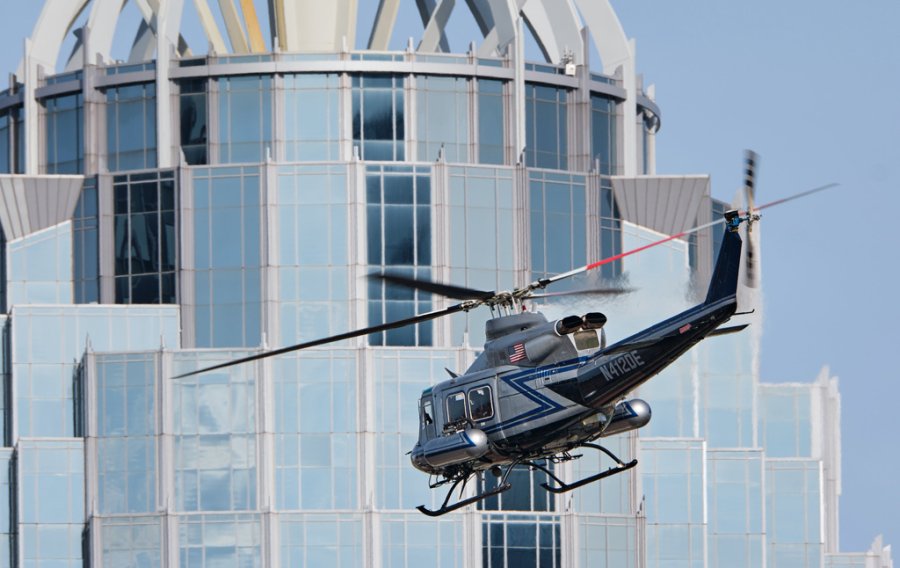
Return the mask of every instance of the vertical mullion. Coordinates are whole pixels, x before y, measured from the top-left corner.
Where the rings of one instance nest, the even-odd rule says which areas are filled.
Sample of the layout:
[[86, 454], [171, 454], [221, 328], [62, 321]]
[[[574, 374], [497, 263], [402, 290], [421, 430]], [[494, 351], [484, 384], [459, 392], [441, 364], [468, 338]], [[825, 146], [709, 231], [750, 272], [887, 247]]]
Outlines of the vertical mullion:
[[133, 271], [132, 264], [132, 214], [131, 191], [131, 177], [129, 174], [123, 187], [126, 194], [126, 211], [125, 215], [126, 219], [125, 227], [126, 235], [125, 235], [127, 246], [126, 252], [127, 256], [127, 268], [125, 276], [127, 295], [127, 304], [132, 304], [132, 275]]
[[[384, 190], [384, 173], [383, 168], [379, 174], [379, 208], [381, 237], [380, 250], [380, 268], [383, 272], [387, 264], [385, 254], [386, 248], [385, 207]], [[380, 291], [381, 317], [381, 323], [385, 323], [387, 315], [387, 304], [386, 291], [387, 283], [382, 281], [379, 287]], [[380, 345], [382, 346], [387, 345], [387, 329], [380, 334], [381, 338]], [[361, 129], [361, 137], [363, 135]]]
[[157, 173], [156, 185], [157, 201], [157, 207], [155, 213], [157, 229], [157, 249], [156, 253], [158, 270], [156, 271], [157, 279], [157, 304], [163, 304], [163, 279], [162, 275], [163, 271], [163, 233], [164, 229], [161, 218], [162, 216], [162, 206], [161, 183], [159, 179], [159, 174]]
[[[418, 236], [418, 223], [419, 223], [417, 194], [418, 184], [418, 178], [415, 167], [413, 167], [412, 176], [412, 205], [411, 203], [413, 221], [412, 232], [413, 254], [413, 277], [418, 278], [419, 274], [418, 251], [419, 247]], [[419, 338], [420, 324], [413, 325], [413, 346], [419, 345]], [[413, 306], [413, 314], [418, 313], [418, 302], [419, 294], [417, 289], [413, 289], [413, 297], [412, 302]]]

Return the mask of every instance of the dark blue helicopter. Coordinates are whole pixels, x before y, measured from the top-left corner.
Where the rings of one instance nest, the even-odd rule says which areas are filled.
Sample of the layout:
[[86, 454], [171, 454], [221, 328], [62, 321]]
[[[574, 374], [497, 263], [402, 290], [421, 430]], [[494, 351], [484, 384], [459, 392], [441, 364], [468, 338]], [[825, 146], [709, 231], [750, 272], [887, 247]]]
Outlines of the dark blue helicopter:
[[[429, 486], [451, 485], [441, 506], [435, 510], [417, 507], [425, 515], [439, 516], [511, 489], [508, 479], [515, 466], [524, 466], [545, 472], [556, 485], [542, 484], [550, 493], [566, 492], [634, 467], [637, 459], [626, 463], [597, 442], [600, 438], [644, 427], [651, 418], [650, 406], [641, 399], [626, 400], [627, 394], [653, 377], [706, 337], [741, 331], [746, 325], [722, 327], [736, 313], [738, 281], [742, 254], [741, 224], [747, 223], [748, 230], [759, 217], [758, 211], [834, 186], [830, 184], [755, 208], [752, 201], [755, 154], [748, 152], [745, 185], [747, 211], [731, 210], [719, 219], [623, 253], [510, 291], [489, 292], [390, 274], [372, 275], [389, 283], [414, 288], [462, 301], [447, 307], [411, 317], [261, 353], [180, 375], [178, 378], [316, 346], [393, 329], [484, 306], [503, 314], [487, 321], [484, 350], [464, 374], [456, 375], [424, 391], [419, 401], [419, 439], [410, 453], [413, 466], [437, 479]], [[605, 333], [606, 315], [596, 312], [549, 321], [541, 314], [523, 310], [523, 302], [543, 296], [536, 292], [556, 282], [675, 239], [724, 223], [725, 233], [705, 300], [696, 306], [607, 347]], [[578, 458], [575, 449], [600, 450], [616, 463], [609, 469], [568, 484], [561, 480], [547, 465]], [[450, 504], [455, 488], [488, 471], [500, 478], [496, 487]], [[748, 248], [746, 274], [752, 279], [754, 253]]]
[[[436, 510], [418, 507], [426, 515], [437, 516], [506, 491], [512, 486], [507, 480], [514, 467], [522, 465], [543, 471], [558, 485], [543, 484], [548, 491], [562, 493], [634, 467], [637, 460], [625, 463], [603, 446], [592, 443], [599, 438], [639, 428], [650, 422], [651, 407], [641, 399], [625, 400], [625, 396], [665, 368], [706, 336], [739, 331], [747, 326], [721, 328], [737, 311], [736, 297], [742, 245], [738, 230], [740, 223], [754, 219], [732, 210], [725, 214], [726, 230], [705, 302], [607, 347], [603, 329], [608, 318], [596, 312], [549, 321], [541, 313], [519, 312], [522, 299], [533, 297], [530, 291], [550, 284], [542, 281], [509, 293], [493, 294], [390, 275], [380, 277], [391, 282], [456, 297], [481, 295], [471, 301], [514, 312], [487, 321], [485, 348], [468, 370], [426, 390], [419, 401], [420, 437], [410, 454], [413, 466], [438, 478], [432, 487], [452, 483], [442, 507]], [[574, 459], [572, 451], [584, 448], [605, 452], [617, 465], [574, 483], [564, 483], [545, 464]], [[449, 499], [458, 485], [486, 469], [501, 477], [496, 488], [449, 505]]]

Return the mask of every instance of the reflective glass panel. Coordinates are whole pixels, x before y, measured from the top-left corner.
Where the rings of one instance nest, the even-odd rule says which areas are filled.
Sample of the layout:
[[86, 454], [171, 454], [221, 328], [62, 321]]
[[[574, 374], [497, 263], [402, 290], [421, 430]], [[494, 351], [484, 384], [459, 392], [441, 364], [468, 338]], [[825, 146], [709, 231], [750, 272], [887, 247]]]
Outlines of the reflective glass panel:
[[107, 137], [107, 162], [109, 171], [118, 171], [138, 169], [147, 169], [156, 167], [156, 100], [155, 83], [147, 83], [113, 88], [106, 91]]
[[503, 164], [505, 148], [505, 118], [503, 93], [504, 87], [503, 82], [489, 79], [479, 79], [477, 83], [478, 95], [478, 162], [485, 164]]
[[261, 218], [261, 180], [258, 167], [218, 167], [195, 170], [193, 181], [194, 186], [193, 235], [195, 267], [194, 279], [196, 344], [205, 347], [238, 347], [259, 345], [262, 338], [262, 287], [261, 256], [262, 223]]
[[340, 115], [339, 76], [335, 74], [288, 74], [284, 76], [285, 150], [285, 160], [290, 161], [334, 161], [339, 159]]
[[77, 174], [83, 171], [84, 140], [83, 125], [83, 111], [82, 94], [78, 94], [46, 99], [44, 105], [46, 112], [45, 120], [46, 150], [46, 174]]
[[388, 75], [357, 75], [352, 78], [352, 112], [354, 145], [359, 149], [360, 158], [366, 160], [401, 161], [405, 158], [404, 101], [403, 77]]
[[616, 160], [616, 104], [614, 100], [598, 95], [591, 95], [591, 146], [592, 158], [599, 163], [599, 173], [606, 175], [614, 175]]
[[114, 220], [116, 291], [116, 302], [136, 304], [167, 303], [176, 303], [175, 272], [177, 264], [176, 219], [174, 208], [177, 199], [174, 178], [171, 171], [159, 171], [123, 176], [116, 176], [113, 189], [115, 215]]
[[[366, 177], [367, 197], [368, 262], [377, 270], [385, 270], [408, 276], [429, 277], [432, 251], [431, 224], [431, 187], [430, 168], [406, 166], [387, 167], [370, 166]], [[409, 318], [432, 309], [429, 295], [412, 289], [372, 279], [369, 284], [369, 326]], [[431, 321], [369, 335], [371, 345], [427, 345], [431, 343]]]
[[208, 160], [207, 154], [208, 150], [207, 113], [208, 87], [206, 78], [188, 79], [180, 82], [181, 94], [179, 98], [180, 107], [179, 116], [181, 147], [187, 163], [191, 165], [206, 164]]
[[238, 76], [215, 79], [218, 95], [219, 115], [218, 158], [220, 163], [260, 162], [265, 160], [266, 152], [272, 148], [272, 78], [268, 76]]
[[457, 77], [421, 76], [416, 78], [418, 139], [418, 159], [422, 161], [436, 161], [441, 151], [445, 160], [449, 162], [468, 162], [470, 101], [468, 79]]
[[565, 170], [567, 166], [568, 140], [567, 125], [567, 111], [568, 89], [526, 83], [526, 165], [534, 167]]

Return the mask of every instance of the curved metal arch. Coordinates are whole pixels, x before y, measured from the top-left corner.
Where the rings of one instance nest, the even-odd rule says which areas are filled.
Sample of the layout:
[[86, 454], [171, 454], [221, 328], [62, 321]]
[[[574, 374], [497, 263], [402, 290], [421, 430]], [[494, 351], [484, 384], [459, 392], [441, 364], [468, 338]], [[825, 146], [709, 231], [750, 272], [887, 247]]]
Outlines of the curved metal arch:
[[[569, 49], [576, 63], [584, 63], [581, 16], [590, 29], [606, 73], [612, 74], [619, 65], [633, 59], [630, 45], [608, 0], [465, 0], [484, 38], [477, 55], [503, 55], [516, 36], [519, 16], [525, 19], [549, 62], [558, 64]], [[351, 39], [355, 33], [358, 0], [336, 0], [327, 4], [316, 0], [270, 0], [269, 6], [279, 24], [276, 28], [286, 33], [278, 42], [289, 50], [306, 51], [343, 49], [343, 37]], [[49, 69], [54, 69], [65, 37], [91, 0], [47, 0], [32, 34], [30, 55], [34, 61]], [[70, 66], [79, 67], [78, 48], [89, 48], [88, 61], [93, 60], [97, 55], [110, 60], [113, 39], [120, 14], [127, 0], [93, 0], [85, 46], [77, 47], [70, 58]], [[182, 0], [134, 0], [144, 18], [134, 42], [130, 61], [152, 58], [160, 10], [170, 12], [166, 19], [181, 22]], [[444, 30], [454, 0], [416, 0], [421, 7], [428, 5], [425, 37], [419, 48], [425, 51], [448, 50]], [[397, 14], [398, 0], [381, 0], [369, 47], [384, 49]], [[240, 28], [233, 0], [219, 0], [231, 17], [229, 35], [238, 53], [251, 50], [241, 29], [240, 37], [234, 37]], [[205, 29], [207, 35], [220, 50], [223, 46], [222, 36]], [[181, 53], [188, 53], [183, 39], [179, 37], [173, 42]], [[195, 4], [208, 8], [207, 0], [195, 0]], [[168, 9], [168, 5], [177, 5], [176, 15]]]
[[74, 30], [78, 40], [67, 60], [65, 71], [73, 71], [82, 67], [85, 60], [85, 51], [87, 51], [87, 61], [92, 63], [96, 62], [98, 56], [105, 61], [112, 61], [111, 53], [113, 40], [119, 17], [128, 0], [94, 0], [91, 6], [91, 12], [86, 27], [89, 33], [85, 34], [82, 30]]
[[418, 51], [432, 52], [439, 51], [445, 53], [450, 53], [449, 41], [446, 36], [445, 29], [450, 16], [455, 5], [455, 0], [415, 0], [422, 22], [425, 27]]
[[589, 29], [601, 58], [604, 74], [613, 75], [618, 67], [634, 60], [632, 49], [619, 20], [608, 0], [574, 0]]
[[93, 61], [97, 54], [107, 61], [112, 61], [112, 47], [118, 20], [128, 0], [93, 0], [90, 17], [88, 21], [89, 36], [86, 47], [92, 52], [88, 54], [89, 61]]
[[[484, 39], [477, 53], [482, 56], [498, 55], [503, 53], [506, 47], [515, 37], [517, 9], [513, 4], [513, 0], [466, 0], [467, 5]], [[426, 29], [418, 51], [449, 51], [444, 29], [454, 2], [438, 2], [434, 0], [416, 0], [422, 22]], [[367, 45], [369, 50], [387, 50], [399, 9], [400, 0], [380, 0]]]
[[273, 33], [277, 32], [279, 44], [283, 50], [296, 52], [341, 51], [344, 47], [344, 37], [351, 46], [355, 39], [358, 8], [356, 0], [269, 0], [270, 14], [274, 14], [276, 25], [273, 29]]
[[573, 61], [577, 64], [583, 63], [584, 57], [583, 43], [581, 33], [581, 24], [571, 0], [520, 0], [520, 12], [526, 21], [541, 49], [548, 63], [559, 64], [564, 58], [568, 49], [574, 58]]
[[190, 50], [185, 40], [180, 34], [180, 26], [183, 13], [183, 0], [134, 0], [143, 18], [135, 37], [128, 61], [134, 63], [151, 60], [157, 48], [157, 40], [160, 28], [171, 45], [175, 46], [179, 57], [190, 56]]
[[481, 45], [478, 49], [478, 56], [501, 56], [505, 54], [509, 45], [514, 41], [517, 33], [517, 26], [518, 10], [513, 0], [474, 0], [468, 3], [479, 26], [483, 26], [482, 31], [490, 26]]
[[[51, 72], [55, 70], [61, 47], [67, 34], [90, 0], [47, 0], [43, 8], [30, 36], [31, 44], [28, 56], [36, 63], [43, 66]], [[24, 61], [21, 61], [17, 69], [17, 76], [22, 77], [24, 73]]]

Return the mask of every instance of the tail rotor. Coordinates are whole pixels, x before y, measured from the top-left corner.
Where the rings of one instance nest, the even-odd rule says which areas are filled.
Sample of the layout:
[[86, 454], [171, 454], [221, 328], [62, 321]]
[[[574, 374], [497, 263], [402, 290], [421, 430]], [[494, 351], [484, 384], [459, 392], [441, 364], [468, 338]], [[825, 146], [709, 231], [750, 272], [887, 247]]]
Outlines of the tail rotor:
[[746, 286], [754, 289], [758, 286], [757, 249], [755, 240], [752, 236], [752, 227], [755, 211], [755, 179], [759, 158], [758, 154], [750, 150], [745, 150], [744, 184], [744, 197], [746, 205], [746, 213], [749, 218], [747, 229], [747, 237], [745, 262], [744, 281]]

